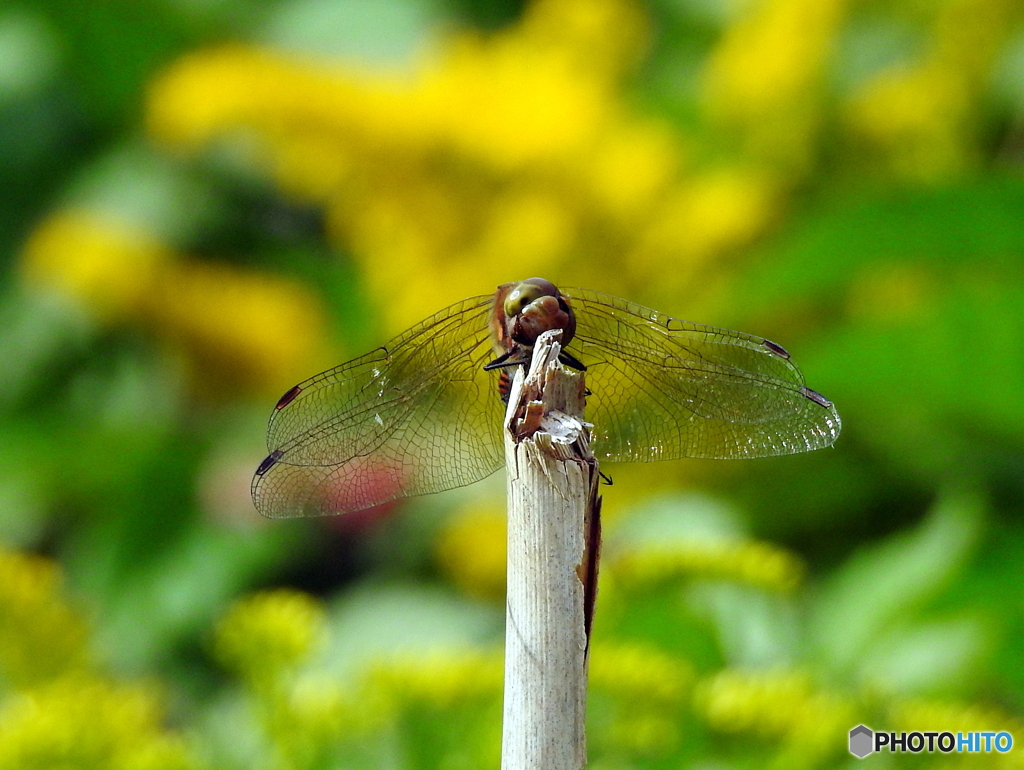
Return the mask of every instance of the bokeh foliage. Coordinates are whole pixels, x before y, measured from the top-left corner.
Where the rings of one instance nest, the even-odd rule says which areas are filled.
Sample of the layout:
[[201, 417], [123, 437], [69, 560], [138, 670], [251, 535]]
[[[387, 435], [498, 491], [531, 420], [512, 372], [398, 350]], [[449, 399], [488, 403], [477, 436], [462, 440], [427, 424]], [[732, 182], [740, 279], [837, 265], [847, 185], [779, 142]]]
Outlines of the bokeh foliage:
[[[0, 412], [0, 768], [479, 768], [498, 764], [504, 534], [501, 480], [334, 521], [260, 521], [247, 492], [272, 400], [296, 381], [362, 352], [447, 304], [530, 274], [610, 292], [692, 320], [747, 330], [784, 343], [845, 419], [837, 447], [810, 455], [740, 463], [693, 461], [610, 469], [603, 571], [591, 664], [590, 766], [599, 770], [683, 767], [832, 767], [847, 764], [846, 731], [859, 722], [887, 730], [1008, 730], [1024, 741], [1024, 524], [1024, 11], [1015, 0], [649, 0], [536, 0], [525, 4], [476, 0], [121, 0], [103, 3], [15, 0], [0, 7]], [[956, 765], [956, 757], [899, 757], [910, 766]], [[1019, 766], [1019, 749], [988, 763]]]

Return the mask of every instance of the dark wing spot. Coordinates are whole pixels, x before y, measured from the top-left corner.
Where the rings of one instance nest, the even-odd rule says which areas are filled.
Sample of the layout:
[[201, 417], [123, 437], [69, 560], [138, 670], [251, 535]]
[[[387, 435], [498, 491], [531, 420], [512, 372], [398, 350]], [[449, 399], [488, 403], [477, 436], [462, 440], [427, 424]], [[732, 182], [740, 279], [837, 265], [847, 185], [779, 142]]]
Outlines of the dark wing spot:
[[781, 345], [766, 339], [761, 343], [768, 351], [778, 356], [787, 360], [791, 358], [790, 354]]
[[283, 455], [282, 450], [274, 450], [261, 462], [256, 471], [255, 476], [263, 476], [268, 470], [278, 462]]
[[816, 391], [805, 386], [801, 388], [801, 394], [818, 404], [827, 408], [834, 406], [832, 402]]
[[276, 410], [280, 410], [289, 404], [302, 390], [300, 386], [296, 385], [289, 390], [280, 398], [275, 407]]

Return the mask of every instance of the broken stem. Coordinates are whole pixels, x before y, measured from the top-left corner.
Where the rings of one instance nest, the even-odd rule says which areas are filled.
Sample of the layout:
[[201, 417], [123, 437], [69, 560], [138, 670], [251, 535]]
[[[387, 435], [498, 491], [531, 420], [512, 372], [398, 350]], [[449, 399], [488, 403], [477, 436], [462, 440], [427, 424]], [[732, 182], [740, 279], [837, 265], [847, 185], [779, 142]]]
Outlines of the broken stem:
[[585, 721], [589, 619], [592, 611], [596, 578], [597, 525], [600, 501], [597, 495], [598, 473], [583, 420], [584, 392], [583, 374], [565, 370], [558, 361], [560, 330], [543, 334], [536, 344], [529, 374], [517, 371], [504, 424], [508, 486], [508, 572], [502, 770], [581, 770], [586, 764]]

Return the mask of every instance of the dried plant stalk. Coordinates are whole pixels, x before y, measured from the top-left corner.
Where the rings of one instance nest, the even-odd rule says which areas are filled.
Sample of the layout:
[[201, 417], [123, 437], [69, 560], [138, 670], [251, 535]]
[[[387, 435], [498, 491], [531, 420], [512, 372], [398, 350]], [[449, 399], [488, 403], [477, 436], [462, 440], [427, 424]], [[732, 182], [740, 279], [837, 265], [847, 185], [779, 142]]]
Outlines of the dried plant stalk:
[[589, 620], [592, 613], [596, 575], [597, 525], [600, 501], [597, 492], [598, 471], [583, 418], [584, 374], [567, 370], [558, 362], [560, 331], [546, 332], [537, 342], [529, 373], [516, 372], [505, 423], [508, 500], [508, 573], [502, 770], [581, 770], [586, 764], [585, 722]]

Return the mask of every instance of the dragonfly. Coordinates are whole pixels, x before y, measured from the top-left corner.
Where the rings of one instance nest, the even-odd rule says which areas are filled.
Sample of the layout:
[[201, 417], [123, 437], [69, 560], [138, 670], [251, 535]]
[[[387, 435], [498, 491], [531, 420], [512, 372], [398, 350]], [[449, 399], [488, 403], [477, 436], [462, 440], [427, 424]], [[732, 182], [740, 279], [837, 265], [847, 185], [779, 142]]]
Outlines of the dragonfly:
[[552, 328], [563, 330], [561, 363], [586, 373], [586, 413], [594, 455], [602, 462], [644, 462], [690, 458], [740, 459], [792, 454], [831, 446], [840, 434], [841, 420], [831, 401], [805, 385], [803, 375], [783, 346], [762, 337], [681, 320], [617, 297], [581, 288], [559, 289], [542, 277], [500, 285], [493, 294], [470, 297], [435, 313], [381, 347], [293, 386], [277, 401], [266, 434], [269, 453], [256, 470], [251, 492], [257, 511], [272, 519], [356, 512], [400, 498], [438, 492], [474, 483], [504, 466], [503, 422], [511, 371], [530, 362], [536, 337]]

